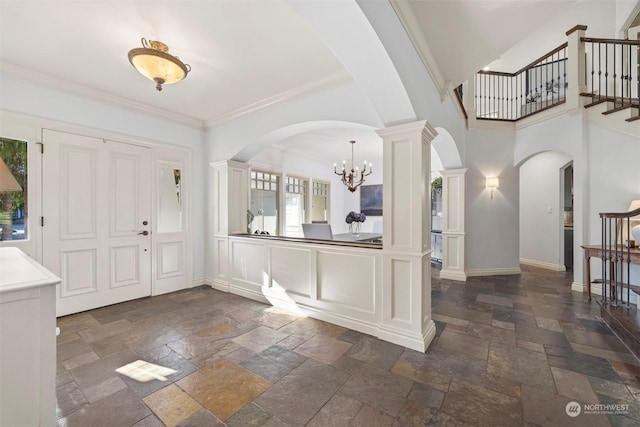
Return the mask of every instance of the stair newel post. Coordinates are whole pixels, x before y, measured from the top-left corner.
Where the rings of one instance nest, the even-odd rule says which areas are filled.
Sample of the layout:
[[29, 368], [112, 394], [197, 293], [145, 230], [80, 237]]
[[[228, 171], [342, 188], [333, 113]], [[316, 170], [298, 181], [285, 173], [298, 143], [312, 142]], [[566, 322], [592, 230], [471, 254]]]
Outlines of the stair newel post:
[[585, 70], [585, 44], [581, 39], [584, 37], [587, 26], [582, 25], [578, 25], [566, 32], [568, 39], [567, 55], [568, 59], [567, 63], [567, 74], [568, 86], [566, 94], [566, 105], [568, 113], [574, 112], [581, 108], [581, 99], [580, 94], [586, 91]]

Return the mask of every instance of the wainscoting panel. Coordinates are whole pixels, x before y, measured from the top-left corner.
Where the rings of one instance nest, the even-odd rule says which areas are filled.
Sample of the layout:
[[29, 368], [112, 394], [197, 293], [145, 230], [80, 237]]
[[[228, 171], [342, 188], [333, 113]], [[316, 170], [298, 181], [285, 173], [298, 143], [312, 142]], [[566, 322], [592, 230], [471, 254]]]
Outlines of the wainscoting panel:
[[312, 251], [310, 248], [278, 246], [270, 246], [269, 267], [270, 278], [269, 283], [269, 288], [276, 288], [282, 290], [288, 294], [300, 296], [309, 299], [313, 291], [312, 286], [311, 263]]
[[247, 289], [261, 295], [261, 289], [266, 280], [267, 273], [265, 267], [265, 245], [259, 241], [242, 240], [230, 238], [229, 255], [230, 256], [231, 280], [232, 287], [238, 287]]
[[342, 247], [231, 235], [229, 239], [230, 292], [274, 305], [289, 310], [373, 335], [377, 335], [377, 327], [382, 317], [382, 250], [376, 249]]
[[391, 313], [391, 319], [397, 321], [409, 323], [411, 320], [411, 286], [412, 280], [411, 267], [411, 262], [405, 260], [391, 259], [391, 292], [392, 296]]
[[228, 285], [228, 238], [224, 237], [214, 237], [214, 266], [215, 276], [214, 280], [217, 282]]
[[318, 250], [317, 257], [318, 272], [317, 279], [317, 297], [319, 301], [371, 314], [375, 314], [376, 258], [368, 254], [363, 254]]
[[393, 228], [391, 247], [395, 250], [409, 250], [412, 246], [412, 232], [416, 232], [411, 227], [412, 223], [411, 212], [407, 207], [412, 203], [413, 192], [411, 174], [411, 168], [406, 166], [411, 164], [411, 140], [392, 141], [392, 158], [391, 162], [385, 162], [385, 167], [391, 166], [393, 178], [392, 184], [393, 188], [391, 203], [385, 203], [385, 212], [391, 207], [392, 230]]

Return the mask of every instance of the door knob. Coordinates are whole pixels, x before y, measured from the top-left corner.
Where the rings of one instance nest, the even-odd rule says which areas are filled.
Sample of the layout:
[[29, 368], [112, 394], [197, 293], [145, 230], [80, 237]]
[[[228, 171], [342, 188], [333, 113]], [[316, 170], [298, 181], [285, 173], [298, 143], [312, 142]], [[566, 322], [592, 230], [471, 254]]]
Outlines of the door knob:
[[138, 235], [142, 235], [146, 236], [150, 233], [149, 232], [145, 230], [146, 231], [139, 232]]

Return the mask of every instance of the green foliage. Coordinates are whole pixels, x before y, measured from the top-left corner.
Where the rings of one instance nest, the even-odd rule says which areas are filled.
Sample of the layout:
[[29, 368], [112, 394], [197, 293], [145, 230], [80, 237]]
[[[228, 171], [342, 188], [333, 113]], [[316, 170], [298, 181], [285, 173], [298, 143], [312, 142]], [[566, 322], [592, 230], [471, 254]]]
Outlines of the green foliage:
[[443, 185], [443, 181], [441, 176], [436, 178], [431, 182], [431, 187], [432, 191], [434, 191], [441, 190]]
[[24, 209], [24, 204], [27, 191], [27, 146], [26, 142], [3, 138], [0, 138], [0, 156], [4, 161], [24, 191], [20, 192], [4, 193], [3, 198], [9, 197], [14, 209]]

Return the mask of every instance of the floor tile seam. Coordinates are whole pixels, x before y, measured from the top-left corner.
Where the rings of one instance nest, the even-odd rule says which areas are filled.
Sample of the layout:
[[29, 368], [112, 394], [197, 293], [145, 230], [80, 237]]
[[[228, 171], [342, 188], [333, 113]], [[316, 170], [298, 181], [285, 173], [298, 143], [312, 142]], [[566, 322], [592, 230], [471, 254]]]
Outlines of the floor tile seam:
[[[56, 421], [68, 417], [74, 413], [86, 407], [91, 405], [91, 404], [85, 395], [82, 389], [81, 389], [74, 380], [74, 384], [75, 384], [77, 389], [82, 395], [85, 401], [85, 404], [75, 409], [71, 412], [67, 414], [65, 414], [59, 417], [56, 417]], [[57, 396], [56, 398], [56, 407], [57, 405]], [[58, 388], [57, 386], [56, 389]]]
[[597, 316], [607, 327], [620, 342], [624, 345], [627, 350], [638, 362], [638, 366], [640, 366], [640, 357], [633, 352], [625, 342], [607, 322], [599, 316]]

